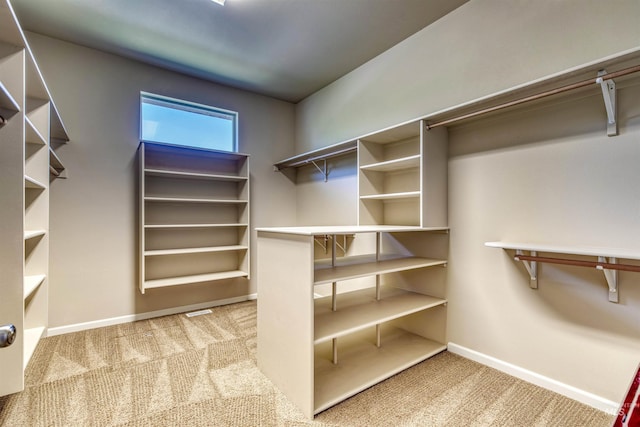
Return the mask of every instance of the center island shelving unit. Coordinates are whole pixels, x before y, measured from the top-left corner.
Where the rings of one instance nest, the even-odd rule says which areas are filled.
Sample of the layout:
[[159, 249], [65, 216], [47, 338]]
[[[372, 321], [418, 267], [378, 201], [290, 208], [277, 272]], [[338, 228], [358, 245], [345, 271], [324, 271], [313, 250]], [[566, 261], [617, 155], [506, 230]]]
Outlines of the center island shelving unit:
[[[258, 366], [308, 418], [375, 384], [446, 349], [446, 322], [445, 275], [443, 267], [447, 265], [448, 227], [425, 228], [416, 226], [362, 225], [354, 226], [280, 227], [257, 228], [258, 240], [259, 300], [258, 305]], [[361, 244], [336, 250], [336, 237], [347, 236]], [[329, 236], [332, 243], [326, 253], [314, 242], [317, 236]], [[316, 291], [324, 286], [331, 285], [331, 294], [322, 296]]]

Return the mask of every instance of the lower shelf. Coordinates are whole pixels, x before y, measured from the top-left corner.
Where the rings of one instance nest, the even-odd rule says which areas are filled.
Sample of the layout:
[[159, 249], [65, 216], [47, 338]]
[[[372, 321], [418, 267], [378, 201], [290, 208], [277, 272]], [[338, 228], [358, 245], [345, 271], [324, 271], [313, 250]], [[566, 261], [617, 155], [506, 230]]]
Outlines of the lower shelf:
[[145, 280], [144, 285], [144, 289], [190, 284], [235, 278], [248, 276], [248, 272], [237, 270], [227, 271], [213, 273], [194, 275], [175, 277], [159, 279]]
[[23, 365], [25, 369], [37, 346], [37, 345], [45, 331], [45, 327], [34, 327], [36, 328], [24, 329], [24, 337], [23, 339], [24, 343], [23, 349], [24, 353], [24, 361]]
[[447, 345], [386, 325], [382, 329], [382, 342], [380, 348], [376, 347], [375, 330], [364, 331], [338, 339], [338, 364], [332, 364], [332, 347], [330, 342], [316, 345], [315, 360], [314, 413], [316, 414], [404, 370], [445, 350]]

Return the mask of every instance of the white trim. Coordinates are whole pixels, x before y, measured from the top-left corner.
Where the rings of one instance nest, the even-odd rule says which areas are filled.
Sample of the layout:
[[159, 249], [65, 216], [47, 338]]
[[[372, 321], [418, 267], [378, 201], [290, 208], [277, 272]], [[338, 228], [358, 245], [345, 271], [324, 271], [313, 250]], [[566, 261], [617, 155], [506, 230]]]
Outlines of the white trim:
[[119, 324], [142, 320], [169, 315], [188, 312], [202, 309], [257, 299], [256, 293], [245, 296], [237, 297], [189, 305], [142, 313], [127, 315], [105, 319], [50, 328], [46, 333], [48, 337], [91, 329]]
[[619, 404], [591, 393], [542, 375], [465, 347], [449, 342], [448, 349], [450, 352], [493, 368], [530, 383], [552, 391], [607, 413], [616, 415], [618, 412]]

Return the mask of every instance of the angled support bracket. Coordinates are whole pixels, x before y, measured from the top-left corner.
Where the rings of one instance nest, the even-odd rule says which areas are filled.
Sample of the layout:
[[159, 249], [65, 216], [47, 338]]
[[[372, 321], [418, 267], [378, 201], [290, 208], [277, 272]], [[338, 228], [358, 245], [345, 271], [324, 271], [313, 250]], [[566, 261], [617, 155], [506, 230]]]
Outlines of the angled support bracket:
[[310, 162], [315, 166], [317, 170], [321, 172], [324, 176], [324, 182], [328, 182], [328, 172], [327, 163], [326, 159], [323, 159], [323, 166], [321, 169], [320, 165], [319, 167], [315, 160], [311, 160]]
[[602, 70], [598, 72], [598, 75], [595, 83], [600, 84], [602, 90], [604, 102], [607, 114], [607, 136], [614, 136], [618, 135], [617, 113], [616, 102], [616, 85], [612, 78], [605, 80], [601, 77], [607, 74], [606, 70]]
[[[538, 280], [537, 275], [538, 277], [537, 261], [531, 261], [521, 260], [518, 255], [524, 255], [523, 250], [516, 250], [516, 255], [514, 258], [514, 260], [522, 262], [528, 272], [530, 276], [530, 288], [534, 289], [538, 289]], [[537, 256], [537, 251], [531, 251], [531, 256]]]
[[[618, 270], [608, 269], [601, 265], [597, 265], [595, 269], [602, 270], [605, 276], [608, 286], [609, 290], [609, 294], [608, 298], [610, 302], [619, 303], [618, 294]], [[598, 256], [598, 262], [606, 264], [617, 264], [617, 259], [612, 257], [607, 260], [607, 258], [602, 256]]]

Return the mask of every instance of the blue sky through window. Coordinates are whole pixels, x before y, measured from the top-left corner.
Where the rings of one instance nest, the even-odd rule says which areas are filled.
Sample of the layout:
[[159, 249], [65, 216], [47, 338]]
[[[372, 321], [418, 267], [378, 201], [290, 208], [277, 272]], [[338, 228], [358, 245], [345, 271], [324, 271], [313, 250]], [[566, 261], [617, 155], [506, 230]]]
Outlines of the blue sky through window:
[[215, 108], [157, 96], [142, 94], [141, 99], [141, 140], [167, 143], [185, 146], [220, 150], [233, 152], [237, 151], [236, 136], [236, 126], [237, 114], [229, 111], [216, 109]]

